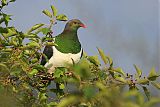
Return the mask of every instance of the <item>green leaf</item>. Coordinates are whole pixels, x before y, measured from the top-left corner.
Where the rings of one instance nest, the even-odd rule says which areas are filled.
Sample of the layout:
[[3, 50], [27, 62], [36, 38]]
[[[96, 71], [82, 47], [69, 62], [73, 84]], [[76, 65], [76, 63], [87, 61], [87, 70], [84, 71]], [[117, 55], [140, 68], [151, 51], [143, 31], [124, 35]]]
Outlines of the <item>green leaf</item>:
[[4, 22], [6, 20], [3, 18], [4, 17], [0, 18], [0, 24]]
[[127, 79], [126, 81], [123, 77], [117, 77], [119, 76], [115, 77], [116, 80], [125, 84], [127, 83]]
[[54, 5], [51, 5], [52, 12], [54, 16], [56, 16], [58, 12], [58, 11], [55, 7]]
[[30, 41], [35, 41], [33, 42], [39, 43], [40, 39], [38, 38], [29, 38]]
[[42, 28], [41, 31], [44, 35], [46, 35], [50, 32], [52, 31], [48, 28]]
[[17, 37], [12, 37], [11, 40], [11, 44], [15, 46], [18, 46], [19, 40]]
[[152, 81], [156, 80], [157, 76], [158, 77], [160, 76], [156, 73], [155, 68], [152, 68], [150, 71], [149, 76], [147, 78]]
[[90, 67], [90, 62], [85, 58], [83, 58], [83, 60], [82, 58], [78, 64], [78, 67], [85, 69], [89, 69]]
[[92, 86], [86, 86], [88, 87], [84, 87], [83, 90], [84, 96], [88, 99], [89, 99], [93, 98], [96, 92], [94, 87]]
[[156, 88], [160, 90], [160, 83], [152, 82], [151, 83], [152, 85], [156, 87]]
[[102, 49], [98, 48], [97, 48], [100, 55], [104, 63], [107, 64], [108, 62], [106, 58], [106, 56], [103, 51]]
[[25, 38], [40, 38], [35, 34], [27, 34], [29, 35], [25, 35]]
[[[137, 104], [140, 106], [130, 106], [133, 107], [146, 107], [141, 105], [143, 105], [145, 101], [144, 98], [139, 91], [135, 90], [129, 90], [131, 91], [127, 91], [124, 93], [126, 98], [131, 100], [128, 102], [134, 102], [132, 103]], [[135, 99], [133, 100], [129, 99], [132, 97], [132, 98], [135, 97]], [[124, 107], [131, 107], [128, 105], [126, 106]], [[126, 103], [125, 100], [124, 103]], [[135, 100], [136, 100], [136, 101], [135, 102]]]
[[11, 19], [10, 17], [12, 16], [10, 15], [3, 14], [4, 21], [6, 26], [8, 26], [8, 24]]
[[[153, 97], [149, 100], [151, 101], [145, 102], [145, 103], [143, 107], [154, 107], [155, 104], [159, 104], [160, 102], [160, 98], [153, 98]], [[157, 105], [157, 107], [158, 107], [158, 106]]]
[[7, 48], [3, 50], [6, 52], [12, 52], [14, 50], [10, 48]]
[[145, 85], [149, 84], [149, 80], [146, 78], [142, 79], [138, 79], [137, 82], [140, 84]]
[[69, 96], [68, 96], [64, 98], [58, 103], [57, 107], [66, 107], [72, 104], [74, 104], [80, 101], [76, 99], [80, 99], [78, 98], [80, 97], [71, 95]]
[[7, 0], [1, 0], [2, 4], [2, 6], [8, 5], [7, 4]]
[[123, 70], [121, 70], [123, 69], [119, 67], [115, 69], [114, 68], [114, 72], [117, 72], [123, 75], [124, 76], [126, 76]]
[[46, 71], [46, 69], [43, 65], [37, 64], [34, 66], [33, 67], [33, 68], [38, 70], [39, 71]]
[[11, 18], [11, 15], [7, 15], [6, 14], [5, 19], [8, 23], [10, 19], [11, 20], [10, 16]]
[[61, 83], [59, 87], [60, 89], [64, 89], [65, 87], [65, 85]]
[[99, 62], [98, 56], [89, 56], [88, 59], [90, 62], [97, 66], [101, 65], [100, 64], [100, 60]]
[[25, 48], [24, 53], [25, 55], [29, 55], [33, 54], [33, 51], [26, 49]]
[[30, 61], [33, 63], [35, 63], [39, 61], [37, 58], [34, 58]]
[[139, 68], [134, 64], [134, 66], [139, 77], [141, 77], [142, 74], [142, 70]]
[[58, 46], [56, 43], [52, 42], [46, 42], [46, 46]]
[[139, 94], [140, 93], [136, 90], [132, 90], [128, 91], [124, 94], [126, 98], [127, 97], [134, 96], [138, 96]]
[[106, 58], [108, 61], [110, 65], [111, 68], [113, 65], [113, 61], [111, 57], [110, 56], [106, 56]]
[[42, 11], [45, 15], [51, 18], [52, 18], [52, 15], [49, 10], [46, 9]]
[[40, 47], [39, 43], [35, 42], [36, 41], [32, 41], [27, 44], [28, 48], [36, 48], [34, 47], [40, 48]]
[[56, 102], [49, 102], [51, 103], [47, 104], [47, 107], [56, 107], [58, 103]]
[[30, 73], [29, 71], [29, 76], [31, 77], [38, 73], [38, 70], [37, 69], [33, 69]]
[[100, 70], [99, 72], [98, 70], [98, 73], [99, 79], [104, 80], [108, 77], [107, 76], [106, 72]]
[[6, 65], [2, 63], [0, 63], [0, 72], [4, 72], [9, 73], [10, 70], [8, 69], [7, 65]]
[[67, 16], [63, 14], [60, 14], [56, 16], [56, 20], [61, 21], [67, 21], [68, 20]]
[[17, 33], [16, 29], [14, 27], [10, 27], [6, 30], [8, 30], [7, 33], [2, 33], [2, 35], [6, 38], [13, 36], [15, 36]]
[[8, 2], [15, 2], [17, 0], [11, 0]]
[[50, 37], [44, 36], [46, 37], [42, 37], [41, 40], [42, 42], [49, 41], [54, 41], [56, 39], [53, 37], [54, 38]]
[[63, 71], [57, 68], [54, 72], [54, 77], [55, 77], [59, 78], [62, 74], [63, 76]]
[[42, 102], [43, 102], [47, 100], [47, 96], [46, 93], [43, 93], [39, 92], [38, 97], [41, 103]]
[[142, 86], [142, 87], [144, 91], [146, 96], [147, 96], [148, 100], [150, 100], [150, 93], [148, 89], [144, 86]]
[[6, 28], [0, 27], [0, 33], [8, 33], [8, 29]]
[[75, 70], [77, 74], [78, 75], [82, 78], [86, 79], [89, 78], [90, 78], [91, 74], [90, 67], [90, 63], [86, 58], [82, 58], [78, 64], [79, 65], [75, 66]]
[[104, 90], [105, 92], [106, 87], [106, 85], [105, 87], [103, 83], [102, 85], [102, 83], [97, 81], [96, 84], [96, 85], [100, 90]]
[[37, 29], [43, 26], [45, 24], [39, 23], [41, 24], [37, 24], [33, 26], [32, 27], [32, 28], [28, 30], [27, 34], [28, 34]]
[[10, 75], [19, 76], [22, 71], [23, 71], [21, 67], [21, 64], [19, 63], [17, 64], [12, 65], [12, 67], [10, 69], [11, 72]]

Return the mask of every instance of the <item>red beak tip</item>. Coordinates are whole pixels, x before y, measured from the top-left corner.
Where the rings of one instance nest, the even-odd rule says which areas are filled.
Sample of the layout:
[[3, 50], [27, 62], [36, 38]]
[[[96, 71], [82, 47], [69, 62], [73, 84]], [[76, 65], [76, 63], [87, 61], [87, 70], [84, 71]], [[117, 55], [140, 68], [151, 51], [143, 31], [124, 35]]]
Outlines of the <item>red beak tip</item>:
[[86, 28], [87, 28], [87, 26], [83, 24], [80, 24], [81, 27]]
[[87, 28], [88, 27], [84, 25], [83, 28]]

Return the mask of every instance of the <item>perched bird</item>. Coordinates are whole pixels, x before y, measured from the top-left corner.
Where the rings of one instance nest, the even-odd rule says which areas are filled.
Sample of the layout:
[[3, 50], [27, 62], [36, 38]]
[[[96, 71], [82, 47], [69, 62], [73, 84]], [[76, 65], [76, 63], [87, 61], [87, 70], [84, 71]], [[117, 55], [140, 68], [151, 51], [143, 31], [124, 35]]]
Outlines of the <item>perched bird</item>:
[[55, 37], [53, 42], [58, 45], [56, 46], [47, 46], [45, 47], [43, 52], [47, 57], [49, 61], [47, 62], [46, 58], [43, 56], [41, 61], [41, 65], [45, 65], [43, 66], [47, 67], [51, 66], [48, 72], [51, 73], [54, 71], [55, 67], [64, 67], [67, 65], [65, 64], [70, 64], [77, 63], [80, 59], [82, 57], [83, 51], [82, 47], [77, 34], [77, 30], [81, 27], [86, 28], [86, 27], [80, 20], [76, 19], [71, 19], [73, 20], [68, 21], [62, 33], [56, 36]]

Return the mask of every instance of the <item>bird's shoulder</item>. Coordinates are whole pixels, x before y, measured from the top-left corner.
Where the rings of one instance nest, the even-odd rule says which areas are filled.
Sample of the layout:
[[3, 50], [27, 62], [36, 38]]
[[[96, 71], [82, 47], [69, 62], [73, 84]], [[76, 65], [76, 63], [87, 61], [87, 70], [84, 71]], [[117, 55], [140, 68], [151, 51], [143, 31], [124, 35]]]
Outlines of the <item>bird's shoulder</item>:
[[52, 46], [45, 46], [43, 53], [45, 56], [42, 56], [41, 65], [45, 65], [47, 61], [45, 57], [46, 55], [47, 59], [50, 59], [53, 55], [53, 50]]

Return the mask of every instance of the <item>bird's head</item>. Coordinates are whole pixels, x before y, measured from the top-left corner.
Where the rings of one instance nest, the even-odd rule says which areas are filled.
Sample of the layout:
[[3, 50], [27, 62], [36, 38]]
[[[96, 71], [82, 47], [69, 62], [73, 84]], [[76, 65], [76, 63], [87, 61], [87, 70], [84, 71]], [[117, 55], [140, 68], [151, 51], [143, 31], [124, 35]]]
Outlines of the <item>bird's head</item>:
[[86, 27], [80, 20], [76, 19], [73, 19], [69, 21], [68, 21], [65, 27], [65, 30], [74, 31], [79, 30], [77, 29], [81, 27], [86, 28]]

